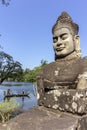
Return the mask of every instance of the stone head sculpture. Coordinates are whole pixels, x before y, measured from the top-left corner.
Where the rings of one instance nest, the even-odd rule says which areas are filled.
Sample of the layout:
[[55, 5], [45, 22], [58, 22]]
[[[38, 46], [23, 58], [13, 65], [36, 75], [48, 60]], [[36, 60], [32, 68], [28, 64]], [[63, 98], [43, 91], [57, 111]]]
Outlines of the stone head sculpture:
[[52, 29], [53, 39], [53, 44], [55, 55], [55, 60], [66, 57], [70, 55], [70, 56], [75, 55], [80, 57], [81, 55], [80, 43], [80, 39], [78, 35], [79, 27], [76, 23], [74, 23], [72, 19], [67, 12], [62, 12], [62, 13], [58, 18]]

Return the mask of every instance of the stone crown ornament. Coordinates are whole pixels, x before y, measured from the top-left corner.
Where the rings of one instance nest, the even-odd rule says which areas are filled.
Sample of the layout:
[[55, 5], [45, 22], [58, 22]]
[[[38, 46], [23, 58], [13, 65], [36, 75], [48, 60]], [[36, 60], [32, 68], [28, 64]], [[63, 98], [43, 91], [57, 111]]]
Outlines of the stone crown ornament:
[[72, 19], [67, 12], [63, 11], [65, 12], [62, 12], [60, 16], [58, 18], [52, 29], [52, 33], [54, 33], [55, 30], [65, 27], [71, 29], [69, 30], [73, 31], [74, 36], [75, 35], [78, 34], [79, 28], [79, 26], [75, 23], [74, 23]]

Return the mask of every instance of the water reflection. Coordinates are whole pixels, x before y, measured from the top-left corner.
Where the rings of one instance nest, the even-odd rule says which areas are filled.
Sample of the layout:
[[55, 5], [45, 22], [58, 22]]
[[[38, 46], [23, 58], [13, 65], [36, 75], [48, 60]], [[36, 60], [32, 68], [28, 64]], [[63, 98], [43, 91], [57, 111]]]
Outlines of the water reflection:
[[[8, 90], [10, 90], [10, 94], [20, 94], [24, 92], [25, 93], [29, 93], [29, 97], [26, 96], [22, 97], [15, 97], [15, 98], [20, 104], [20, 109], [22, 109], [24, 111], [30, 110], [28, 109], [30, 108], [37, 105], [37, 100], [35, 96], [35, 86], [31, 83], [17, 82], [5, 82], [1, 85], [0, 86], [0, 101], [7, 101], [5, 100], [10, 101], [11, 98], [10, 97], [8, 98], [4, 98], [4, 95], [7, 94]], [[12, 98], [14, 98], [13, 96]]]

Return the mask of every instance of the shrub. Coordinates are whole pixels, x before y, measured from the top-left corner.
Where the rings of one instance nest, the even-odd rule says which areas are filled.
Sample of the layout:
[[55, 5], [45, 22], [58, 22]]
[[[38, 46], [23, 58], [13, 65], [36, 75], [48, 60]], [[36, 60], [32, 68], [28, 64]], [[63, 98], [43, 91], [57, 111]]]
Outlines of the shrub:
[[0, 122], [5, 122], [9, 120], [12, 116], [13, 114], [19, 106], [19, 102], [18, 104], [17, 100], [13, 99], [9, 100], [11, 101], [0, 102]]

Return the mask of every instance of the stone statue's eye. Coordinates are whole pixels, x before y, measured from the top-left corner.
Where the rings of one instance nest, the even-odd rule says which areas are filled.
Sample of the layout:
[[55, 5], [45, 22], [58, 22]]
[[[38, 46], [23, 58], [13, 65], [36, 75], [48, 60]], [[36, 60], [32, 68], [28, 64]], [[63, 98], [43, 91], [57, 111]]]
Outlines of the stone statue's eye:
[[67, 34], [63, 34], [62, 36], [61, 34], [61, 39], [63, 40], [67, 39], [68, 35]]
[[56, 43], [58, 41], [58, 37], [53, 37], [53, 43]]

